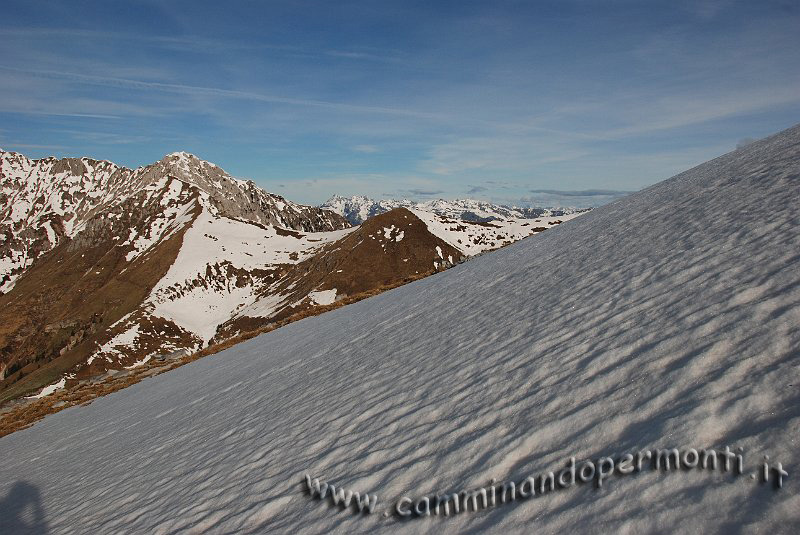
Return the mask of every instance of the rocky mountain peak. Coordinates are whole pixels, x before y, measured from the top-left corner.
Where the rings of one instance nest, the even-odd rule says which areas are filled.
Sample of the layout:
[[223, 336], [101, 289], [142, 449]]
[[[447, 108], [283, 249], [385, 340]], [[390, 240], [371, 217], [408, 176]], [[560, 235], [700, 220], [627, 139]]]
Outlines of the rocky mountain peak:
[[[216, 165], [187, 152], [175, 152], [150, 165], [133, 170], [105, 161], [88, 158], [45, 158], [33, 160], [15, 152], [0, 152], [0, 294], [9, 291], [18, 277], [39, 257], [66, 239], [75, 239], [77, 234], [90, 227], [101, 233], [115, 233], [114, 229], [101, 229], [119, 218], [121, 206], [130, 200], [136, 201], [125, 213], [144, 210], [144, 204], [153, 204], [148, 213], [152, 221], [140, 223], [164, 229], [157, 222], [163, 219], [161, 212], [176, 208], [175, 203], [198, 203], [213, 213], [264, 225], [274, 225], [301, 231], [323, 231], [343, 229], [350, 226], [344, 218], [332, 212], [291, 202], [263, 190], [253, 182], [234, 178]], [[119, 243], [125, 243], [127, 236], [119, 235]]]

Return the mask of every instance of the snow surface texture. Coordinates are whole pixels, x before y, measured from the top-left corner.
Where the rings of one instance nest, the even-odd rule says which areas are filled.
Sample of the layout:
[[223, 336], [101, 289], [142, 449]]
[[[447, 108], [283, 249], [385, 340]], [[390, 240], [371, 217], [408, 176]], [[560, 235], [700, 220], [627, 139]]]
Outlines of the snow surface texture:
[[[66, 409], [25, 430], [0, 438], [0, 531], [18, 518], [23, 507], [38, 508], [52, 533], [424, 533], [797, 533], [800, 528], [800, 366], [800, 126], [712, 161], [527, 240], [370, 299], [289, 325], [78, 408]], [[650, 471], [607, 479], [601, 490], [586, 484], [478, 512], [407, 520], [384, 516], [401, 496], [418, 497], [522, 478], [562, 467], [569, 456], [587, 460], [650, 448], [720, 448], [744, 447], [746, 476], [707, 471]], [[380, 496], [373, 515], [357, 514], [311, 498], [304, 489], [305, 472], [341, 487]], [[749, 478], [765, 455], [782, 463], [790, 474], [781, 491]]]

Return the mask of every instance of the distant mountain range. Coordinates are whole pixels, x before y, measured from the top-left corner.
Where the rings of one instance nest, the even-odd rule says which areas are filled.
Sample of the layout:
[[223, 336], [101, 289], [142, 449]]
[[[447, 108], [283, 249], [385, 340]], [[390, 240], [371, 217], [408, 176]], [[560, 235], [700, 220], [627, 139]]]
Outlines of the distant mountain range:
[[113, 370], [133, 369], [158, 356], [189, 353], [303, 314], [314, 314], [339, 301], [376, 291], [450, 267], [470, 256], [491, 250], [538, 232], [577, 214], [542, 211], [534, 220], [526, 213], [475, 201], [437, 201], [422, 203], [380, 201], [375, 209], [366, 198], [334, 198], [321, 207], [304, 206], [265, 191], [252, 182], [234, 178], [215, 165], [183, 152], [170, 154], [148, 166], [132, 170], [109, 162], [82, 158], [32, 160], [18, 153], [0, 151], [0, 401], [36, 392], [48, 384], [48, 391]]
[[542, 208], [520, 207], [501, 205], [473, 199], [466, 199], [446, 200], [440, 199], [421, 202], [417, 202], [405, 199], [401, 200], [384, 199], [380, 200], [375, 200], [365, 196], [357, 196], [345, 197], [334, 195], [319, 207], [334, 212], [344, 217], [352, 224], [357, 225], [369, 218], [396, 208], [400, 207], [434, 213], [451, 218], [470, 221], [485, 222], [496, 220], [513, 219], [534, 219], [542, 217], [557, 217], [585, 212], [589, 209], [567, 208]]

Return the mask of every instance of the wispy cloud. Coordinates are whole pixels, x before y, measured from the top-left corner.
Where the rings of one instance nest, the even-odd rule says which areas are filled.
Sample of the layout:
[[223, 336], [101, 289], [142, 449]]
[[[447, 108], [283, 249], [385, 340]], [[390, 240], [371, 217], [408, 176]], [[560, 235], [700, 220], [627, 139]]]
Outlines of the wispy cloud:
[[429, 196], [440, 195], [445, 192], [442, 190], [430, 190], [415, 188], [411, 188], [413, 189], [401, 190], [413, 196]]
[[382, 53], [358, 51], [338, 50], [326, 50], [323, 54], [336, 58], [340, 58], [348, 60], [369, 61], [374, 62], [397, 63], [406, 63], [406, 61], [396, 55], [389, 54], [388, 52], [382, 51]]
[[31, 144], [8, 142], [0, 142], [0, 150], [19, 152], [20, 150], [33, 149], [41, 149], [51, 151], [56, 151], [65, 150], [73, 148], [60, 145], [47, 145]]
[[800, 77], [798, 77], [793, 87], [781, 84], [744, 90], [730, 90], [699, 95], [668, 95], [646, 101], [642, 100], [627, 106], [621, 106], [625, 111], [622, 116], [629, 119], [629, 126], [605, 130], [602, 134], [610, 139], [620, 138], [701, 124], [716, 120], [742, 116], [766, 109], [792, 104], [800, 103], [800, 93], [794, 87], [800, 87]]
[[290, 53], [310, 53], [307, 49], [295, 45], [226, 39], [217, 39], [206, 36], [196, 35], [160, 35], [137, 32], [112, 31], [50, 27], [19, 27], [17, 28], [0, 28], [0, 37], [7, 39], [62, 40], [66, 39], [75, 40], [81, 40], [89, 43], [132, 42], [139, 46], [157, 47], [166, 50], [202, 52], [238, 51], [255, 50], [272, 50]]
[[172, 150], [188, 150], [301, 202], [323, 201], [332, 193], [428, 197], [470, 194], [493, 200], [527, 198], [540, 202], [589, 203], [650, 184], [728, 150], [745, 138], [760, 137], [792, 125], [800, 115], [799, 8], [782, 0], [757, 4], [724, 0], [679, 0], [673, 5], [650, 3], [647, 9], [632, 9], [629, 2], [612, 2], [602, 7], [555, 1], [545, 12], [529, 2], [466, 2], [456, 10], [446, 3], [430, 2], [411, 6], [342, 1], [317, 10], [304, 3], [233, 2], [222, 7], [209, 0], [196, 0], [189, 9], [181, 3], [146, 1], [120, 15], [121, 4], [111, 8], [97, 0], [44, 9], [36, 2], [16, 2], [3, 13], [0, 103], [5, 139], [14, 139], [34, 153], [69, 144], [80, 153], [138, 166]]
[[93, 118], [94, 119], [120, 119], [121, 117], [117, 115], [96, 114], [88, 113], [76, 113], [41, 110], [37, 110], [35, 109], [29, 110], [14, 108], [0, 107], [0, 113], [30, 115], [34, 115], [57, 117]]
[[380, 152], [380, 150], [377, 146], [373, 145], [365, 144], [357, 145], [353, 147], [353, 151], [357, 152], [369, 154]]
[[120, 145], [142, 143], [149, 141], [153, 139], [145, 135], [132, 135], [109, 131], [68, 130], [58, 130], [58, 134], [65, 134], [76, 140], [88, 141], [94, 144], [105, 145]]
[[563, 197], [582, 197], [605, 196], [625, 196], [633, 191], [619, 190], [589, 189], [585, 190], [562, 190], [540, 189], [530, 189], [529, 193], [537, 193], [562, 196]]
[[695, 15], [702, 20], [710, 20], [715, 18], [723, 11], [730, 6], [731, 2], [730, 0], [692, 0], [689, 2], [685, 2], [683, 7], [684, 7], [691, 13]]
[[90, 75], [75, 73], [46, 70], [20, 69], [5, 65], [0, 65], [0, 70], [22, 73], [43, 78], [64, 80], [84, 84], [140, 90], [153, 90], [173, 93], [220, 97], [289, 105], [324, 108], [352, 112], [402, 116], [433, 119], [442, 118], [440, 114], [377, 106], [370, 106], [321, 100], [286, 97], [252, 92], [182, 84], [154, 82], [122, 78]]
[[500, 172], [529, 171], [540, 165], [569, 161], [588, 155], [587, 150], [556, 135], [546, 135], [535, 132], [516, 136], [499, 135], [491, 137], [469, 137], [454, 139], [446, 143], [435, 145], [430, 149], [428, 159], [421, 163], [421, 168], [437, 175], [451, 175], [492, 170], [493, 174]]

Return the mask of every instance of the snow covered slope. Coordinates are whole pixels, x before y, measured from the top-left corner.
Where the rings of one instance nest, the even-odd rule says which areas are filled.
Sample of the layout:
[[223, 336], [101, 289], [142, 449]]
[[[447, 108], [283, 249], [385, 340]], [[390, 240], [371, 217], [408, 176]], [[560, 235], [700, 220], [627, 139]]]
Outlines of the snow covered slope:
[[[800, 527], [800, 480], [797, 476], [800, 438], [800, 154], [800, 126], [714, 160], [542, 234], [422, 280], [341, 309], [292, 324], [81, 407], [56, 414], [28, 429], [0, 438], [0, 531], [33, 523], [55, 533], [470, 533], [796, 533]], [[572, 455], [580, 462], [649, 449], [725, 448], [744, 449], [744, 475], [708, 469], [654, 470], [610, 477], [598, 489], [593, 482], [464, 513], [400, 518], [391, 513], [403, 495], [412, 499], [514, 481], [561, 469]], [[363, 514], [309, 496], [305, 473], [343, 488], [379, 496], [374, 514]], [[758, 481], [764, 454], [774, 468], [779, 461], [790, 475], [779, 490]]]
[[573, 213], [561, 216], [544, 216], [534, 219], [508, 218], [493, 218], [489, 221], [478, 221], [461, 219], [457, 216], [451, 217], [427, 210], [413, 209], [412, 212], [425, 223], [429, 231], [458, 249], [465, 255], [470, 256], [499, 248], [577, 217], [580, 213]]

